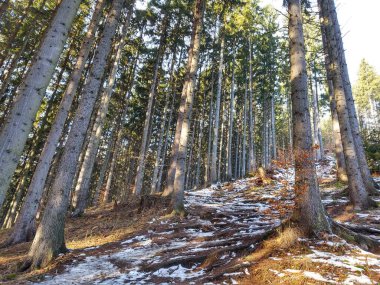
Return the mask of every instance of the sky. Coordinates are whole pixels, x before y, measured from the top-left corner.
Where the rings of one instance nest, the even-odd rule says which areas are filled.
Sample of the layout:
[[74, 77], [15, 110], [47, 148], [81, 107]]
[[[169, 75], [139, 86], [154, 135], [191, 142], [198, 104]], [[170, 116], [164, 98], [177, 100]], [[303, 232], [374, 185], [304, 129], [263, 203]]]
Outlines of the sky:
[[[346, 56], [351, 82], [354, 84], [356, 80], [361, 59], [365, 58], [369, 64], [375, 67], [377, 73], [380, 73], [380, 13], [380, 0], [336, 0], [337, 11], [339, 20], [341, 26]], [[263, 4], [271, 4], [277, 9], [285, 13], [285, 8], [282, 6], [283, 0], [261, 0]], [[145, 9], [147, 0], [137, 0], [137, 7], [141, 9]], [[316, 2], [316, 0], [312, 0], [312, 4]]]
[[[336, 0], [338, 18], [341, 26], [346, 56], [351, 82], [355, 83], [361, 59], [365, 58], [369, 64], [375, 67], [377, 73], [380, 73], [380, 34], [379, 30], [380, 26], [380, 0]], [[285, 8], [282, 5], [283, 0], [262, 0], [262, 3], [267, 4], [272, 4], [275, 8], [284, 12]]]

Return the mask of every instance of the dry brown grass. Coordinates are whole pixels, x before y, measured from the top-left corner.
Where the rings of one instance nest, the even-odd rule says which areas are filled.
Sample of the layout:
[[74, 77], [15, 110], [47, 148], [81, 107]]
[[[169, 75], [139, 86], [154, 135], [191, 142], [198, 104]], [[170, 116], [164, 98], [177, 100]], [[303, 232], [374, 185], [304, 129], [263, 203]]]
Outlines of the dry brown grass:
[[[244, 258], [244, 261], [248, 261], [255, 264], [251, 268], [251, 274], [240, 280], [240, 284], [283, 284], [288, 285], [293, 284], [297, 285], [310, 284], [324, 284], [322, 283], [317, 283], [313, 280], [314, 283], [309, 282], [312, 280], [302, 274], [294, 273], [280, 277], [275, 274], [275, 271], [281, 272], [283, 270], [287, 269], [304, 270], [308, 271], [313, 268], [313, 264], [309, 258], [304, 258], [294, 259], [287, 256], [287, 253], [298, 253], [310, 250], [298, 242], [298, 238], [302, 236], [301, 231], [296, 228], [287, 227], [275, 236], [263, 242], [259, 249]], [[269, 258], [270, 256], [284, 255], [280, 261]]]
[[[342, 284], [349, 274], [356, 274], [345, 268], [326, 263], [314, 262], [305, 255], [311, 253], [310, 246], [318, 250], [325, 252], [330, 252], [336, 255], [348, 255], [353, 250], [347, 245], [337, 243], [337, 245], [332, 246], [326, 243], [314, 243], [311, 239], [307, 242], [300, 242], [298, 238], [302, 235], [298, 229], [290, 228], [286, 229], [264, 242], [258, 250], [243, 259], [249, 261], [252, 265], [249, 269], [250, 274], [239, 280], [239, 284], [272, 285], [303, 285], [310, 284], [321, 285], [326, 283], [309, 278], [303, 274], [307, 271], [321, 274], [325, 278], [329, 279], [333, 278], [338, 284]], [[367, 265], [365, 266], [357, 266], [365, 270], [362, 272], [376, 282], [380, 282], [380, 274], [378, 274], [377, 267]], [[290, 272], [286, 269], [296, 270], [300, 272]], [[359, 251], [356, 256], [361, 254]], [[339, 239], [334, 241], [340, 241]]]
[[284, 230], [280, 232], [274, 237], [264, 241], [260, 248], [245, 258], [246, 261], [253, 262], [257, 262], [262, 259], [269, 257], [273, 253], [278, 250], [282, 250], [287, 249], [296, 244], [298, 239], [302, 235], [298, 229], [289, 227], [284, 229]]
[[[66, 243], [67, 247], [73, 250], [73, 254], [77, 253], [85, 248], [99, 246], [122, 240], [145, 229], [148, 222], [154, 217], [158, 217], [164, 215], [166, 211], [166, 201], [159, 202], [155, 205], [145, 206], [136, 201], [128, 201], [124, 204], [115, 206], [112, 202], [100, 207], [88, 209], [82, 217], [74, 218], [68, 218], [65, 230]], [[18, 272], [17, 268], [26, 256], [31, 243], [29, 242], [5, 248], [0, 250], [0, 284], [7, 280], [14, 280], [9, 284], [21, 284], [25, 283], [27, 279], [32, 280], [52, 270], [59, 270], [63, 262], [67, 262], [72, 258], [72, 254], [68, 254], [58, 258], [50, 265], [46, 268], [29, 272]], [[6, 240], [11, 230], [2, 230], [0, 233], [0, 242]]]

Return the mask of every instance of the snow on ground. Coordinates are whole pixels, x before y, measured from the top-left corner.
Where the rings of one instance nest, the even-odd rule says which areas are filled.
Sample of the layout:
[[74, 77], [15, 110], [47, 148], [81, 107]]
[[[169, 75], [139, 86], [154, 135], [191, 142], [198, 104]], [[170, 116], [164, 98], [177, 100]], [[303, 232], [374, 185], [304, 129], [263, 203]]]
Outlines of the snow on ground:
[[[69, 264], [64, 265], [63, 272], [47, 275], [40, 284], [169, 284], [177, 283], [196, 284], [235, 284], [238, 277], [249, 273], [247, 269], [251, 264], [247, 262], [243, 264], [239, 259], [239, 249], [254, 251], [255, 247], [255, 239], [282, 223], [278, 209], [272, 206], [279, 203], [283, 205], [291, 205], [292, 192], [288, 189], [286, 196], [280, 193], [284, 187], [279, 181], [294, 179], [294, 169], [276, 169], [274, 175], [277, 180], [271, 185], [250, 191], [254, 184], [254, 179], [243, 179], [230, 183], [218, 184], [202, 190], [187, 192], [185, 196], [185, 206], [190, 214], [184, 219], [154, 219], [150, 221], [145, 230], [107, 250], [95, 247], [85, 249]], [[326, 263], [342, 268], [350, 272], [343, 284], [372, 284], [370, 278], [365, 273], [362, 267], [368, 265], [380, 267], [379, 259], [366, 253], [359, 255], [351, 254], [339, 256], [332, 253], [314, 249], [307, 257], [317, 264]], [[319, 178], [330, 178], [333, 167], [333, 161], [329, 156], [322, 166], [317, 164]], [[336, 280], [312, 271], [299, 271], [307, 277], [322, 282], [338, 284]], [[291, 268], [282, 272], [273, 272], [278, 276], [295, 273]], [[324, 199], [324, 204], [328, 205], [334, 202], [333, 196], [327, 195]], [[215, 256], [215, 260], [208, 264], [205, 259]], [[347, 199], [341, 199], [340, 203], [348, 203]], [[363, 218], [368, 217], [362, 214]]]
[[275, 260], [280, 263], [283, 259], [284, 264], [289, 264], [285, 261], [290, 258], [298, 265], [297, 260], [302, 261], [305, 267], [304, 270], [288, 268], [280, 270], [269, 269], [272, 273], [281, 278], [294, 275], [303, 275], [308, 278], [327, 284], [341, 284], [346, 285], [369, 284], [378, 284], [367, 275], [370, 273], [376, 276], [380, 273], [380, 261], [379, 256], [362, 250], [356, 246], [348, 243], [334, 235], [327, 237], [330, 240], [321, 240], [303, 239], [299, 238], [300, 243], [307, 246], [311, 253], [297, 254], [287, 253], [287, 255], [282, 257], [271, 257], [270, 259]]
[[[254, 250], [254, 238], [261, 235], [280, 224], [280, 217], [275, 211], [273, 215], [264, 215], [263, 211], [267, 211], [270, 207], [268, 203], [245, 197], [245, 191], [252, 186], [253, 179], [243, 179], [230, 184], [215, 185], [205, 189], [186, 193], [185, 204], [189, 212], [188, 218], [180, 221], [161, 220], [157, 219], [151, 221], [147, 230], [139, 235], [121, 242], [116, 249], [98, 254], [100, 248], [88, 248], [70, 264], [65, 265], [62, 273], [49, 275], [39, 284], [150, 284], [154, 283], [167, 284], [179, 283], [194, 284], [203, 279], [205, 283], [213, 280], [213, 274], [219, 274], [220, 268], [233, 262], [237, 257], [236, 250], [243, 248]], [[211, 267], [206, 270], [200, 266], [204, 259], [221, 250], [215, 268]], [[274, 196], [270, 188], [258, 191], [267, 198]], [[243, 270], [236, 274], [244, 274]], [[251, 264], [247, 263], [246, 268]], [[230, 278], [228, 283], [232, 282]]]

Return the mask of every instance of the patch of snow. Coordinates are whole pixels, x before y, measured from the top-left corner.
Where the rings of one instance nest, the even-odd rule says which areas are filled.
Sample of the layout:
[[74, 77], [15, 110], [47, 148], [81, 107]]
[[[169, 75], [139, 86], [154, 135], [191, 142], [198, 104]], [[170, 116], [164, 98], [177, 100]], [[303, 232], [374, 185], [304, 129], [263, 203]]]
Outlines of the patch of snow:
[[286, 269], [283, 271], [291, 273], [301, 273], [305, 276], [311, 279], [317, 280], [318, 281], [330, 283], [337, 284], [334, 280], [331, 280], [327, 279], [320, 274], [315, 272], [307, 271], [298, 270], [292, 269]]
[[181, 265], [176, 265], [168, 268], [162, 268], [152, 273], [154, 275], [160, 277], [164, 277], [177, 278], [183, 281], [187, 279], [195, 278], [200, 276], [204, 274], [203, 270], [196, 271], [192, 271], [198, 266], [196, 265], [189, 269], [189, 268], [184, 267]]
[[303, 274], [307, 277], [318, 281], [330, 283], [336, 284], [336, 282], [332, 280], [329, 280], [325, 278], [321, 275], [318, 273], [308, 271], [304, 271]]
[[281, 278], [285, 276], [285, 274], [273, 269], [269, 269], [269, 271], [273, 272], [274, 274]]
[[305, 256], [309, 258], [314, 262], [326, 263], [330, 264], [334, 266], [346, 268], [352, 271], [358, 271], [362, 272], [363, 268], [360, 266], [369, 265], [373, 265], [380, 266], [380, 260], [376, 258], [367, 257], [365, 258], [361, 258], [349, 255], [339, 256], [332, 253], [319, 251], [312, 249], [313, 253]]
[[345, 285], [349, 285], [366, 284], [376, 284], [372, 282], [369, 277], [365, 275], [357, 276], [353, 275], [349, 275], [345, 280], [343, 283]]

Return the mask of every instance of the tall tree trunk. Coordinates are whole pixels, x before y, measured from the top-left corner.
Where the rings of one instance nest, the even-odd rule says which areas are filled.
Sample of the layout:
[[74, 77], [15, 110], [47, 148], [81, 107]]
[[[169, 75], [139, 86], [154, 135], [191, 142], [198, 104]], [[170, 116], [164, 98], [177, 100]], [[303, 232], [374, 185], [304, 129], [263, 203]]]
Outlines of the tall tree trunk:
[[[288, 95], [287, 98], [287, 103], [288, 121], [287, 119], [288, 127], [288, 142], [289, 150], [290, 157], [293, 157], [293, 138], [292, 119], [292, 111], [291, 100], [291, 96]], [[286, 93], [289, 94], [289, 92]], [[291, 161], [293, 161], [292, 158]]]
[[311, 95], [312, 101], [313, 127], [312, 125], [313, 133], [313, 134], [314, 156], [316, 161], [320, 161], [321, 159], [321, 154], [319, 142], [318, 133], [318, 127], [317, 112], [319, 112], [315, 109], [318, 108], [316, 100], [315, 89], [314, 91], [312, 82], [311, 78], [312, 73], [310, 71], [309, 90]]
[[12, 77], [12, 75], [18, 64], [21, 56], [22, 56], [27, 46], [29, 39], [30, 34], [28, 34], [26, 39], [24, 41], [22, 46], [14, 56], [14, 57], [11, 62], [10, 66], [7, 70], [7, 74], [3, 74], [1, 81], [2, 81], [0, 92], [1, 99], [0, 97], [1, 102], [4, 102], [5, 100], [8, 86]]
[[368, 192], [372, 194], [379, 193], [376, 189], [380, 189], [380, 187], [373, 179], [370, 172], [366, 158], [362, 139], [360, 134], [360, 130], [355, 107], [349, 75], [345, 56], [345, 52], [339, 24], [334, 2], [333, 0], [330, 0], [326, 3], [329, 7], [326, 7], [331, 24], [332, 33], [335, 37], [338, 51], [338, 63], [340, 64], [341, 74], [343, 82], [344, 93], [346, 101], [349, 119], [351, 127], [352, 136], [354, 140], [356, 151], [357, 158], [364, 183]]
[[263, 121], [262, 140], [262, 165], [266, 170], [268, 167], [268, 147], [269, 143], [268, 136], [268, 104], [267, 95], [265, 94], [263, 94]]
[[[234, 173], [234, 179], [236, 179], [238, 178], [239, 160], [239, 138], [240, 132], [236, 131], [235, 132], [236, 136], [235, 149], [235, 156]], [[237, 122], [237, 126], [236, 126], [238, 129], [238, 119]]]
[[291, 82], [291, 91], [293, 118], [294, 151], [295, 159], [295, 181], [294, 190], [296, 195], [295, 200], [295, 208], [292, 218], [306, 233], [311, 234], [323, 232], [331, 232], [330, 226], [327, 219], [320, 197], [313, 155], [311, 126], [307, 90], [307, 78], [304, 41], [300, 0], [288, 0], [289, 26], [289, 37], [291, 74], [290, 78]]
[[315, 90], [314, 94], [315, 98], [313, 101], [315, 101], [315, 107], [317, 126], [317, 132], [316, 132], [318, 139], [319, 147], [321, 158], [322, 160], [324, 157], [324, 149], [322, 135], [320, 119], [319, 108], [319, 103], [318, 84], [316, 72], [314, 72], [314, 86]]
[[169, 145], [169, 141], [172, 133], [171, 130], [172, 115], [174, 106], [174, 97], [173, 95], [172, 101], [172, 105], [170, 111], [170, 113], [168, 123], [166, 129], [166, 136], [165, 141], [162, 158], [162, 162], [160, 166], [159, 171], [156, 188], [157, 190], [155, 191], [159, 192], [161, 191], [162, 177], [164, 169], [167, 152], [167, 149]]
[[145, 168], [146, 156], [149, 140], [149, 131], [151, 127], [151, 121], [153, 110], [153, 103], [155, 99], [156, 91], [158, 82], [159, 70], [161, 66], [165, 50], [167, 38], [167, 30], [169, 22], [169, 14], [170, 13], [166, 12], [162, 24], [160, 41], [157, 56], [157, 60], [154, 68], [154, 72], [151, 86], [149, 96], [148, 104], [145, 118], [144, 127], [139, 156], [137, 170], [133, 192], [135, 195], [139, 196], [141, 195], [144, 177]]
[[230, 99], [229, 124], [228, 138], [227, 157], [227, 179], [230, 180], [232, 179], [232, 146], [233, 134], [234, 112], [234, 105], [235, 97], [234, 99], [235, 89], [235, 68], [236, 56], [236, 52], [234, 49], [233, 53], [232, 70], [231, 88]]
[[252, 46], [250, 36], [249, 38], [248, 44], [249, 46], [249, 156], [248, 169], [249, 173], [255, 173], [257, 168], [256, 163], [255, 147], [254, 134], [254, 126], [255, 122], [254, 117], [254, 112], [252, 82]]
[[198, 144], [197, 153], [196, 166], [195, 183], [195, 187], [197, 187], [200, 185], [200, 181], [201, 175], [200, 177], [201, 169], [202, 149], [203, 132], [204, 126], [204, 117], [206, 101], [207, 93], [205, 89], [204, 95], [202, 108], [202, 112], [200, 113], [199, 124], [198, 141], [197, 146]]
[[219, 137], [219, 129], [220, 113], [221, 97], [223, 80], [224, 58], [224, 52], [225, 40], [223, 22], [220, 28], [220, 51], [219, 60], [218, 77], [217, 94], [216, 92], [215, 119], [213, 128], [213, 141], [212, 145], [211, 164], [211, 168], [210, 177], [211, 183], [216, 183], [218, 179], [217, 172], [217, 156]]
[[[0, 69], [4, 64], [5, 68], [8, 65], [3, 63], [5, 62], [11, 52], [14, 45], [17, 41], [18, 37], [17, 37], [19, 33], [22, 28], [28, 28], [24, 26], [24, 24], [25, 20], [30, 13], [33, 8], [33, 0], [28, 0], [28, 3], [20, 17], [18, 17], [14, 26], [13, 25], [14, 28], [11, 34], [8, 38], [6, 46], [4, 50], [0, 55]], [[43, 1], [42, 5], [39, 7], [41, 8], [44, 6], [46, 1]]]
[[[103, 128], [108, 111], [108, 107], [110, 102], [114, 87], [118, 68], [125, 42], [126, 31], [128, 27], [132, 11], [130, 10], [124, 24], [121, 34], [121, 38], [116, 49], [116, 54], [108, 80], [107, 87], [103, 90], [99, 109], [92, 129], [92, 133], [84, 156], [84, 160], [79, 174], [74, 197], [74, 209], [73, 216], [82, 215], [87, 204], [90, 186], [90, 182], [97, 153], [99, 146], [101, 136], [103, 132]], [[131, 5], [130, 9], [133, 9]]]
[[62, 51], [81, 0], [62, 0], [55, 15], [36, 55], [34, 61], [17, 92], [17, 97], [10, 114], [5, 123], [0, 135], [0, 205], [2, 205], [4, 198], [13, 174], [16, 168], [34, 121], [47, 87], [53, 75], [57, 63]]
[[108, 169], [110, 160], [111, 152], [112, 142], [114, 139], [115, 133], [114, 129], [112, 129], [110, 137], [108, 141], [106, 153], [103, 161], [101, 165], [102, 165], [101, 169], [100, 170], [99, 177], [95, 187], [92, 203], [93, 206], [98, 205], [99, 201], [99, 197], [101, 188], [103, 184], [107, 169]]
[[14, 229], [11, 235], [12, 244], [23, 242], [33, 238], [36, 228], [35, 219], [43, 192], [46, 180], [59, 141], [64, 129], [66, 120], [68, 116], [73, 100], [74, 96], [79, 85], [80, 79], [92, 46], [94, 42], [94, 38], [101, 16], [105, 4], [105, 0], [98, 0], [84, 41], [79, 51], [78, 58], [71, 75], [57, 113], [43, 149], [40, 156], [39, 160], [28, 189], [24, 204], [16, 222]]
[[[170, 78], [169, 80], [170, 92], [166, 92], [165, 103], [163, 114], [162, 121], [160, 125], [160, 129], [161, 129], [159, 137], [159, 141], [157, 149], [156, 159], [154, 168], [152, 181], [151, 188], [151, 194], [158, 192], [159, 188], [157, 186], [159, 171], [162, 163], [165, 161], [161, 159], [161, 154], [163, 146], [163, 141], [165, 133], [166, 125], [166, 120], [168, 112], [169, 103], [170, 99], [174, 100], [175, 88], [174, 70], [176, 57], [176, 49], [174, 49], [172, 59], [170, 70]], [[181, 53], [178, 65], [181, 62], [182, 52]], [[169, 126], [171, 121], [168, 121]], [[177, 69], [179, 69], [179, 65]], [[172, 96], [168, 95], [172, 94]]]
[[190, 189], [189, 188], [191, 178], [193, 161], [194, 140], [194, 139], [196, 131], [196, 120], [194, 120], [193, 126], [193, 130], [191, 133], [191, 137], [188, 148], [190, 151], [189, 153], [187, 166], [185, 169], [186, 173], [185, 180], [185, 186], [184, 190]]
[[74, 118], [72, 126], [58, 167], [56, 176], [54, 180], [45, 211], [28, 255], [29, 259], [25, 265], [34, 268], [45, 266], [60, 253], [66, 250], [64, 235], [65, 216], [69, 203], [69, 196], [76, 170], [76, 163], [80, 155], [83, 143], [85, 139], [87, 127], [91, 118], [91, 114], [95, 104], [109, 54], [111, 50], [112, 40], [115, 34], [117, 28], [124, 2], [124, 0], [114, 0], [107, 19], [104, 30], [94, 57], [94, 63], [90, 72], [90, 76], [85, 84], [81, 100]]
[[341, 67], [339, 59], [339, 47], [329, 13], [329, 6], [328, 1], [322, 0], [318, 1], [320, 11], [320, 15], [322, 22], [322, 31], [326, 36], [326, 43], [328, 47], [330, 62], [329, 68], [332, 76], [334, 90], [334, 94], [339, 123], [342, 142], [346, 165], [346, 169], [348, 177], [350, 199], [355, 209], [367, 209], [371, 204], [373, 200], [370, 200], [363, 181], [357, 157], [357, 154], [351, 127], [351, 122], [349, 118], [349, 113], [345, 93]]
[[221, 171], [223, 164], [222, 154], [223, 152], [224, 133], [225, 117], [225, 104], [223, 101], [222, 105], [221, 116], [221, 126], [219, 144], [218, 160], [217, 177], [217, 181], [222, 181]]
[[117, 155], [115, 151], [113, 151], [112, 156], [112, 158], [109, 171], [108, 174], [106, 183], [105, 188], [103, 199], [103, 203], [107, 203], [109, 202], [109, 198], [112, 181], [112, 180], [114, 173], [116, 161], [116, 157]]
[[271, 111], [270, 115], [271, 121], [270, 119], [271, 126], [270, 124], [271, 136], [271, 160], [277, 158], [277, 148], [276, 137], [275, 118], [275, 108], [274, 97], [272, 94], [270, 104], [270, 111]]
[[241, 176], [244, 177], [246, 176], [246, 168], [247, 164], [246, 159], [246, 147], [247, 141], [246, 137], [247, 131], [246, 133], [247, 117], [247, 94], [248, 90], [247, 82], [245, 82], [244, 101], [243, 109], [242, 122], [242, 137], [243, 135], [242, 142], [242, 158], [241, 162], [242, 166], [241, 172]]
[[214, 70], [212, 70], [212, 74], [210, 94], [210, 103], [209, 112], [208, 133], [208, 138], [207, 143], [208, 141], [207, 152], [205, 167], [204, 184], [206, 186], [210, 184], [210, 166], [211, 154], [212, 140], [213, 120], [213, 116], [214, 114], [213, 109], [213, 100], [214, 80]]
[[203, 23], [203, 17], [205, 6], [205, 0], [196, 0], [195, 4], [192, 34], [189, 51], [187, 68], [182, 93], [186, 100], [180, 107], [178, 117], [178, 121], [183, 121], [181, 125], [179, 144], [178, 148], [177, 165], [175, 173], [174, 188], [172, 198], [172, 204], [173, 212], [180, 215], [184, 215], [184, 194], [185, 172], [186, 153], [187, 149], [188, 135], [190, 124], [191, 111], [194, 98], [194, 92], [200, 49], [200, 45]]
[[[328, 47], [326, 41], [326, 34], [322, 31], [322, 39], [324, 52], [325, 56], [324, 55], [326, 74], [327, 74], [328, 88], [330, 107], [332, 122], [332, 128], [334, 140], [334, 144], [336, 160], [337, 180], [344, 182], [348, 182], [348, 177], [347, 177], [345, 160], [341, 138], [340, 130], [334, 95], [334, 88], [333, 84], [332, 77], [329, 67], [331, 63], [330, 64], [330, 59], [328, 53]], [[322, 25], [321, 27], [323, 30], [324, 28]]]

